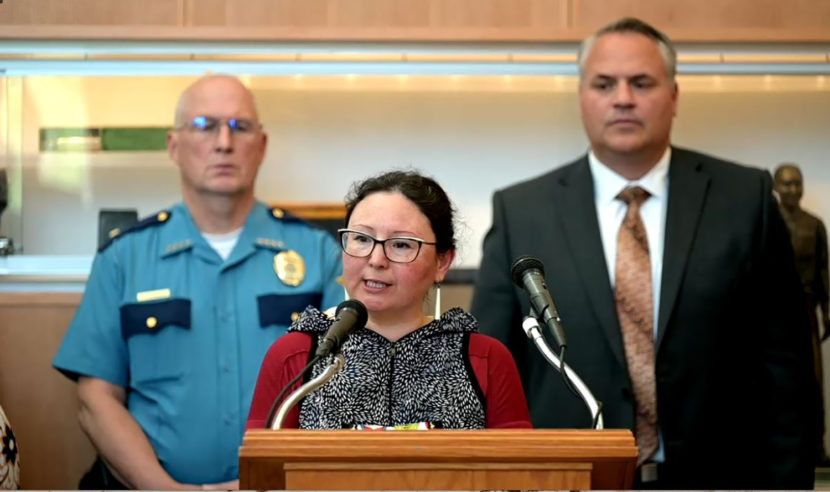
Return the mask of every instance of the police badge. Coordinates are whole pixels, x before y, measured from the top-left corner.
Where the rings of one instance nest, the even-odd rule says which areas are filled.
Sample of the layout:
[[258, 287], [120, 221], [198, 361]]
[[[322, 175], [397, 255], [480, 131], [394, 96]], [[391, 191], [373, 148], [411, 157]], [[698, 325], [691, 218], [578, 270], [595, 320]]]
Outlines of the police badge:
[[303, 282], [305, 275], [305, 266], [303, 258], [295, 251], [291, 250], [287, 250], [279, 253], [274, 257], [274, 269], [277, 276], [284, 284], [291, 286], [298, 286]]

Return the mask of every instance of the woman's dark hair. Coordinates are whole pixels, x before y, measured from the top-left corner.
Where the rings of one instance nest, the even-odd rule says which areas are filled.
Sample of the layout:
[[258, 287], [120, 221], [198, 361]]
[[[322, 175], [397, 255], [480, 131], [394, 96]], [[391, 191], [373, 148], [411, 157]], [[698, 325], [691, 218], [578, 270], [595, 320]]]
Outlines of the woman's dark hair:
[[390, 171], [353, 184], [345, 199], [346, 203], [346, 212], [345, 223], [347, 227], [353, 211], [357, 204], [370, 195], [379, 192], [398, 192], [414, 203], [429, 221], [436, 238], [436, 250], [440, 253], [456, 248], [454, 229], [454, 209], [446, 193], [436, 181], [415, 171]]

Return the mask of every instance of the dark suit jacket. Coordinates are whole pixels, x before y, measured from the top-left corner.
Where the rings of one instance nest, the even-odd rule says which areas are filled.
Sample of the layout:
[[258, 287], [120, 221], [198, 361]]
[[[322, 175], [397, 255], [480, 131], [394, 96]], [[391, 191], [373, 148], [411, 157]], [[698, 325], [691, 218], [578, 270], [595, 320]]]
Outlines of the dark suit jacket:
[[[817, 393], [812, 370], [809, 330], [789, 238], [773, 195], [770, 174], [674, 147], [670, 165], [656, 353], [658, 416], [666, 452], [665, 471], [671, 488], [812, 488], [817, 423], [812, 411]], [[545, 264], [546, 280], [568, 335], [567, 361], [604, 405], [605, 428], [634, 428], [635, 408], [610, 281], [599, 232], [592, 176], [587, 156], [539, 177], [496, 192], [493, 198], [493, 224], [484, 241], [484, 252], [471, 310], [480, 321], [482, 331], [505, 342], [517, 358], [534, 426], [559, 428], [590, 427], [589, 415], [582, 402], [567, 392], [558, 374], [537, 353], [520, 328], [521, 318], [530, 311], [527, 296], [511, 282], [510, 263], [523, 254], [536, 256]]]

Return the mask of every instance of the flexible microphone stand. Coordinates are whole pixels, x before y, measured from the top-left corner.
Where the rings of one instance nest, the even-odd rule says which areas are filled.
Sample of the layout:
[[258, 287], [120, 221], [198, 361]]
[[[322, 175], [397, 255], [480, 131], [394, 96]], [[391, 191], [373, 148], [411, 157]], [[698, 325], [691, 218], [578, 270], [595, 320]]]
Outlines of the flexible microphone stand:
[[560, 358], [550, 349], [541, 332], [539, 323], [535, 316], [526, 316], [523, 321], [522, 327], [528, 338], [532, 339], [537, 348], [549, 364], [559, 371], [570, 381], [577, 391], [590, 412], [592, 425], [594, 429], [604, 429], [601, 405], [578, 375], [567, 364], [562, 365]]
[[281, 429], [282, 424], [289, 411], [303, 398], [324, 384], [345, 367], [345, 358], [342, 353], [337, 353], [333, 361], [321, 374], [309, 381], [293, 392], [282, 402], [272, 423], [269, 429], [276, 430]]

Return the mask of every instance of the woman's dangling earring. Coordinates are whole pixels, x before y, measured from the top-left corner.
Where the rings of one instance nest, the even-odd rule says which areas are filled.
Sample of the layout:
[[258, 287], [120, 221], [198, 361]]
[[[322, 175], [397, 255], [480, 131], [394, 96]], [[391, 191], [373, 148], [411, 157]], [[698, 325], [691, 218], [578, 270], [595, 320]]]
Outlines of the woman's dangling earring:
[[439, 282], [435, 282], [435, 306], [434, 317], [437, 321], [441, 316], [441, 290]]

